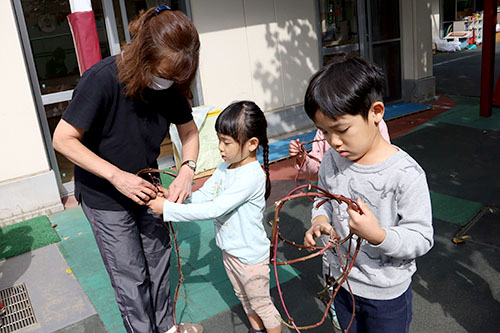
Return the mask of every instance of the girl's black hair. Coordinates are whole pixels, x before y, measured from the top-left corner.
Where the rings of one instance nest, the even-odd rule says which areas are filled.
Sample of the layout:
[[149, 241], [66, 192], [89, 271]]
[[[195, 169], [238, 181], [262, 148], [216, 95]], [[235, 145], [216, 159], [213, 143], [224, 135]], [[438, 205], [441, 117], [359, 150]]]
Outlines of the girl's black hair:
[[240, 101], [233, 103], [224, 109], [217, 119], [215, 126], [216, 132], [221, 134], [228, 135], [240, 144], [240, 147], [251, 138], [256, 137], [263, 148], [264, 169], [266, 174], [266, 187], [265, 200], [269, 197], [271, 189], [270, 175], [269, 170], [269, 150], [267, 134], [267, 122], [263, 112], [253, 101]]
[[379, 67], [365, 59], [360, 57], [347, 57], [344, 55], [337, 58], [326, 65], [313, 75], [307, 88], [304, 103], [304, 108], [308, 116], [313, 120], [316, 112], [321, 110], [328, 118], [335, 119], [345, 114], [356, 115], [361, 114], [364, 119], [367, 119], [369, 110], [372, 104], [377, 101], [383, 101], [385, 79], [383, 71]]

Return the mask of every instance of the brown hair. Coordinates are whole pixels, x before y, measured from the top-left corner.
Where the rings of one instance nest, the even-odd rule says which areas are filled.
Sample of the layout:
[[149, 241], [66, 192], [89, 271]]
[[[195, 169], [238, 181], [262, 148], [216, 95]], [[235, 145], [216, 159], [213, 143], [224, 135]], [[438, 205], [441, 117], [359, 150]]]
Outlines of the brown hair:
[[152, 83], [152, 74], [174, 81], [174, 86], [188, 97], [193, 98], [189, 86], [194, 78], [198, 67], [200, 42], [196, 28], [190, 19], [180, 11], [165, 10], [158, 13], [155, 8], [151, 8], [146, 11], [141, 11], [138, 17], [129, 24], [129, 30], [133, 36], [130, 44], [124, 45], [122, 54], [115, 57], [118, 70], [118, 81], [125, 83], [125, 95], [132, 97], [142, 97], [142, 91]]

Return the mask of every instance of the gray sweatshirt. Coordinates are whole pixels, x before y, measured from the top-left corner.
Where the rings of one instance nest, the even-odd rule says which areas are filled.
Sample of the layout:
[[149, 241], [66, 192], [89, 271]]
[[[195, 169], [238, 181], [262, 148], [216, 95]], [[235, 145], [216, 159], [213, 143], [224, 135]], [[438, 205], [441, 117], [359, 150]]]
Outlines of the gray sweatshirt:
[[[380, 300], [394, 299], [404, 293], [411, 283], [411, 278], [416, 270], [415, 258], [423, 255], [431, 249], [433, 242], [432, 214], [430, 196], [425, 173], [415, 160], [405, 152], [398, 148], [399, 151], [381, 163], [367, 166], [358, 164], [339, 156], [335, 150], [330, 149], [323, 157], [319, 173], [319, 186], [332, 194], [340, 194], [355, 200], [361, 198], [378, 219], [380, 225], [386, 232], [386, 238], [378, 245], [373, 245], [363, 240], [360, 252], [350, 273], [348, 280], [354, 294], [366, 298]], [[347, 206], [344, 202], [340, 205], [335, 201], [329, 201], [317, 209], [312, 209], [312, 218], [321, 215], [326, 216], [338, 234], [343, 238], [349, 234], [349, 216], [346, 210]], [[330, 264], [331, 275], [336, 278], [341, 274], [338, 257], [334, 254], [333, 250], [329, 250], [324, 257]], [[348, 241], [340, 248], [343, 256], [348, 250]], [[355, 244], [354, 241], [350, 252], [354, 254]], [[323, 241], [329, 238], [324, 236]]]

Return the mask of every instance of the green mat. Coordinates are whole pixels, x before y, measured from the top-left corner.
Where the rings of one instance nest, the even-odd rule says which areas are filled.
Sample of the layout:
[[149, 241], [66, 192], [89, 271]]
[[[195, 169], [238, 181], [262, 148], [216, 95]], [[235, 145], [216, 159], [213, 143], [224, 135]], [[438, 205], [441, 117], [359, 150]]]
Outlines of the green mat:
[[462, 226], [468, 223], [482, 208], [483, 204], [458, 198], [442, 194], [431, 192], [431, 200], [432, 204], [433, 218], [443, 221], [461, 225]]
[[0, 228], [0, 260], [2, 260], [22, 254], [45, 246], [60, 241], [60, 239], [57, 233], [52, 226], [51, 222], [47, 216], [40, 216], [35, 218], [2, 228]]
[[443, 113], [440, 114], [409, 132], [413, 132], [428, 126], [432, 126], [436, 123], [439, 122], [462, 126], [485, 130], [491, 130], [500, 131], [500, 107], [492, 107], [492, 116], [488, 117], [482, 117], [479, 115], [480, 101], [478, 97], [473, 97], [449, 95], [449, 97], [458, 105]]

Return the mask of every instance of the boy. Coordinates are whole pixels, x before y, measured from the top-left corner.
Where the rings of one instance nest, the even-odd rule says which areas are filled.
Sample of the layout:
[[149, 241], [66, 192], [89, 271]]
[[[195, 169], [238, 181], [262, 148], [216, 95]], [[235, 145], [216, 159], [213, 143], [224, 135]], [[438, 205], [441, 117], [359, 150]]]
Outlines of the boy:
[[[312, 77], [306, 92], [304, 108], [307, 114], [321, 131], [332, 148], [323, 156], [318, 179], [319, 186], [331, 193], [341, 194], [356, 200], [363, 213], [359, 214], [345, 205], [331, 201], [312, 211], [312, 227], [305, 233], [304, 243], [307, 247], [315, 245], [314, 237], [333, 234], [345, 238], [350, 231], [364, 240], [348, 280], [355, 298], [356, 312], [350, 332], [408, 332], [412, 314], [411, 277], [416, 270], [415, 258], [424, 255], [433, 245], [433, 233], [430, 197], [425, 174], [421, 167], [407, 153], [383, 139], [378, 128], [384, 114], [383, 94], [384, 88], [384, 75], [378, 67], [364, 59], [356, 57], [339, 59], [323, 67]], [[341, 327], [346, 329], [351, 319], [352, 311], [352, 300], [345, 283], [335, 298], [335, 307]], [[327, 256], [334, 280], [341, 275], [339, 260], [330, 249]], [[340, 248], [343, 256], [347, 250], [347, 242]]]

